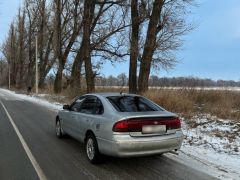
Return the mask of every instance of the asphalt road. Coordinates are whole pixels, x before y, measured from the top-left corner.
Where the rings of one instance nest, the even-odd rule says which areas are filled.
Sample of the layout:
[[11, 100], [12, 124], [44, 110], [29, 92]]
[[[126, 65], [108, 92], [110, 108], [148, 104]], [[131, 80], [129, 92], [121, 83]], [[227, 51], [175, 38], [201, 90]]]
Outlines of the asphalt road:
[[[195, 179], [204, 179], [209, 180], [214, 178], [191, 167], [191, 163], [189, 166], [184, 165], [165, 156], [155, 156], [149, 157], [124, 159], [107, 157], [103, 164], [97, 165], [90, 164], [86, 158], [83, 145], [70, 137], [65, 138], [61, 140], [56, 137], [54, 127], [55, 112], [37, 104], [19, 99], [12, 96], [7, 93], [0, 90], [0, 114], [0, 180], [27, 180], [44, 178], [44, 175], [47, 179], [58, 180], [65, 179], [70, 180], [75, 179], [79, 180], [86, 179], [100, 179], [104, 180], [123, 179], [136, 179], [140, 180], [145, 179], [153, 180], [162, 179], [176, 179], [180, 180]], [[11, 118], [19, 132], [18, 136], [10, 120]], [[19, 133], [26, 144], [23, 147], [22, 142], [19, 138]], [[31, 155], [36, 160], [35, 164], [31, 159]], [[42, 172], [43, 176], [39, 175], [38, 169]], [[29, 148], [30, 153], [25, 150]], [[10, 116], [7, 116], [6, 109]]]

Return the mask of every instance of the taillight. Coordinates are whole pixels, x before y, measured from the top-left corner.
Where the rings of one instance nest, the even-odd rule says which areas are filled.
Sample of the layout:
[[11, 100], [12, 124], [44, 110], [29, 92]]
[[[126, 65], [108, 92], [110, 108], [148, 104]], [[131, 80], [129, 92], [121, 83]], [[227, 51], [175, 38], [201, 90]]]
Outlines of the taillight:
[[114, 124], [113, 129], [114, 132], [128, 132], [128, 124], [127, 120], [122, 120], [124, 121], [120, 121]]
[[166, 125], [166, 129], [168, 130], [173, 129], [177, 129], [181, 128], [181, 126], [180, 119], [176, 117], [173, 117], [169, 118], [158, 118], [150, 119], [152, 118], [136, 119], [129, 119], [116, 122], [113, 126], [113, 129], [111, 129], [115, 132], [140, 132], [142, 131], [142, 127], [146, 125]]
[[166, 124], [167, 125], [167, 129], [180, 129], [181, 127], [181, 123], [179, 118], [177, 118], [173, 120]]

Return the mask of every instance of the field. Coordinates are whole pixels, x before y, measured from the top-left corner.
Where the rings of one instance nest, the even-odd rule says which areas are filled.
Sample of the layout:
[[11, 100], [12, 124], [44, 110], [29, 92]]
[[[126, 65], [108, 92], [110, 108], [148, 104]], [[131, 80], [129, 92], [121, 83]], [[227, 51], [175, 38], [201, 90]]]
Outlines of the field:
[[[218, 88], [213, 88], [150, 88], [147, 92], [143, 94], [145, 96], [169, 111], [174, 112], [187, 119], [191, 119], [191, 117], [201, 114], [210, 114], [219, 118], [240, 122], [240, 92], [238, 88]], [[62, 93], [57, 95], [53, 93], [52, 88], [50, 87], [47, 89], [39, 91], [43, 95], [50, 101], [58, 102], [63, 104], [72, 102], [73, 99], [77, 96], [85, 93], [82, 91], [71, 89], [65, 89]], [[95, 92], [128, 92], [128, 89], [125, 87], [121, 88], [117, 87], [97, 87]]]
[[240, 122], [240, 92], [236, 91], [228, 90], [216, 90], [194, 89], [163, 89], [153, 90], [153, 89], [144, 94], [144, 95], [163, 107], [170, 111], [178, 113], [185, 117], [191, 117], [195, 115], [202, 114], [209, 114], [225, 119], [229, 119]]
[[[209, 114], [219, 117], [217, 118], [228, 119], [240, 122], [240, 92], [238, 89], [234, 89], [228, 88], [229, 89], [215, 88], [174, 88], [150, 88], [147, 93], [142, 94], [152, 100], [164, 108], [170, 111], [175, 112], [184, 117], [188, 119], [196, 115], [203, 114]], [[78, 91], [70, 90], [65, 90], [62, 94], [65, 98], [65, 102], [70, 102], [74, 97], [82, 93]], [[129, 90], [126, 88], [122, 88], [114, 87], [110, 88], [108, 87], [106, 88], [102, 87], [95, 90], [98, 92], [126, 92]]]
[[[235, 89], [231, 90], [230, 88], [226, 89], [210, 88], [161, 88], [157, 89], [153, 88], [150, 88], [147, 93], [142, 94], [147, 97], [166, 109], [170, 111], [175, 112], [184, 117], [189, 118], [199, 114], [210, 114], [218, 117], [224, 119], [228, 119], [240, 122], [240, 92]], [[65, 89], [61, 94], [61, 96], [54, 95], [52, 91], [48, 90], [41, 91], [41, 93], [47, 94], [51, 94], [48, 99], [54, 101], [62, 103], [70, 103], [75, 97], [84, 93], [80, 91], [69, 89]], [[127, 92], [128, 90], [127, 88], [109, 87], [105, 88], [101, 87], [96, 89], [97, 92]]]

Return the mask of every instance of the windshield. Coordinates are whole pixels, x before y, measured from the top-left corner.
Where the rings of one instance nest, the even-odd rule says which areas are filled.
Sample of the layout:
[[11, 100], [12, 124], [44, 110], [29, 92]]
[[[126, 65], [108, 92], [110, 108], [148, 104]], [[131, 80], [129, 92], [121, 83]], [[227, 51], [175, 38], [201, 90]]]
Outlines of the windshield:
[[138, 112], [155, 111], [164, 111], [161, 108], [145, 98], [137, 96], [109, 96], [111, 97], [107, 97], [107, 98], [111, 103], [117, 111], [122, 112]]

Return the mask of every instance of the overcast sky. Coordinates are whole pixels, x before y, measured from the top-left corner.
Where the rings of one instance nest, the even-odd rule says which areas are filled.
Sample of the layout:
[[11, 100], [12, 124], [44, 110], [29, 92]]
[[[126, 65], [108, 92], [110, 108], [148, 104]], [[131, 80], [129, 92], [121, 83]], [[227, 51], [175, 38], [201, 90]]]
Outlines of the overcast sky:
[[[182, 51], [178, 53], [178, 56], [181, 61], [176, 66], [173, 70], [156, 72], [151, 73], [161, 76], [195, 76], [205, 78], [233, 80], [240, 80], [240, 0], [233, 0], [229, 1], [219, 0], [200, 0], [199, 7], [193, 9], [193, 14], [190, 16], [193, 21], [198, 23], [198, 27], [191, 33], [186, 36], [185, 40], [185, 44]], [[0, 0], [0, 44], [5, 39], [10, 23], [15, 15], [17, 14], [17, 10], [20, 4], [21, 0]], [[111, 74], [113, 75], [117, 75], [123, 72], [128, 73], [128, 63], [121, 63], [123, 64], [118, 64], [113, 67], [109, 64], [105, 65], [101, 73], [107, 76]]]

